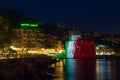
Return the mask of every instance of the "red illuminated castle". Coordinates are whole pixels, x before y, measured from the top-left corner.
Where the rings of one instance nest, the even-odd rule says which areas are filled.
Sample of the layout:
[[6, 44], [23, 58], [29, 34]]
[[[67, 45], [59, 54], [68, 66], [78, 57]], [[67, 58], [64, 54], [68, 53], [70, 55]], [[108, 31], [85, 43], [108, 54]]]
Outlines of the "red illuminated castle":
[[95, 45], [93, 41], [91, 40], [82, 40], [78, 38], [75, 42], [74, 45], [74, 54], [73, 58], [95, 58], [96, 56], [95, 49]]

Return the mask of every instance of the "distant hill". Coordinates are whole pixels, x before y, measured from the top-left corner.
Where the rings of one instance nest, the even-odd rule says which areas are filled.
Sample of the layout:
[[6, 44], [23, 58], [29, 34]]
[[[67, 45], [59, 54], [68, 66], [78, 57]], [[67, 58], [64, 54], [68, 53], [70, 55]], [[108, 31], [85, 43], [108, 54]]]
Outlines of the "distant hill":
[[37, 20], [30, 17], [25, 14], [15, 10], [7, 9], [0, 9], [0, 16], [5, 17], [3, 18], [9, 19], [7, 20], [11, 23], [9, 24], [15, 27], [13, 28], [19, 28], [20, 27], [20, 23], [21, 23], [25, 22], [23, 23], [28, 22], [35, 22], [42, 23], [42, 26], [41, 24], [40, 29], [44, 31], [45, 34], [51, 34], [56, 36], [63, 37], [65, 33], [63, 32], [65, 32], [69, 29], [66, 27], [60, 27], [57, 25], [53, 25], [42, 22]]
[[67, 34], [68, 30], [72, 30], [72, 28], [68, 27], [61, 26], [61, 27], [57, 25], [48, 24], [41, 21], [39, 21], [36, 19], [34, 19], [21, 12], [15, 10], [7, 9], [0, 9], [0, 16], [2, 16], [7, 19], [8, 19], [8, 20], [13, 27], [14, 25], [14, 28], [19, 28], [20, 27], [20, 23], [33, 22], [35, 22], [42, 23], [40, 27], [41, 31], [42, 29], [45, 34], [49, 34], [53, 35], [58, 36], [61, 38], [65, 37], [63, 36]]
[[34, 22], [39, 21], [34, 19], [33, 19], [28, 16], [25, 14], [14, 10], [6, 9], [0, 9], [0, 16], [4, 16], [2, 17], [7, 18], [11, 25], [16, 26], [16, 27], [19, 26], [20, 23], [24, 22], [33, 21], [31, 22], [36, 21]]

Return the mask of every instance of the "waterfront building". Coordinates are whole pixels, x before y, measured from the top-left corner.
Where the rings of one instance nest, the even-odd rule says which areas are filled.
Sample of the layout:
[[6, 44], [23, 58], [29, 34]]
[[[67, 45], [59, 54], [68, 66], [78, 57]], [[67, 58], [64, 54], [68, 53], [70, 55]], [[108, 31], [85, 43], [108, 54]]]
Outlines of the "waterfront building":
[[23, 52], [21, 53], [26, 53], [30, 52], [35, 51], [39, 48], [41, 48], [45, 45], [41, 44], [44, 43], [45, 39], [44, 36], [45, 38], [45, 34], [37, 28], [39, 26], [35, 24], [30, 24], [26, 23], [28, 24], [23, 24], [25, 25], [21, 24], [21, 28], [15, 28], [14, 31], [16, 38], [17, 39], [12, 40], [12, 47], [13, 47], [21, 51]]
[[[64, 49], [64, 45], [62, 41], [62, 40], [55, 36], [54, 35], [46, 34], [45, 37], [46, 38], [45, 41], [45, 48], [49, 50], [49, 53], [53, 53], [57, 54], [62, 52]], [[52, 48], [52, 52], [51, 50]]]
[[[64, 49], [63, 43], [61, 39], [57, 39], [59, 38], [55, 36], [50, 34], [45, 34], [42, 30], [35, 27], [31, 27], [31, 25], [34, 26], [38, 26], [34, 24], [35, 25], [31, 24], [25, 24], [23, 25], [22, 23], [22, 26], [27, 26], [27, 29], [26, 27], [16, 28], [14, 30], [14, 34], [15, 32], [16, 39], [12, 40], [11, 48], [17, 51], [17, 53], [33, 53], [42, 54], [46, 54], [48, 55], [52, 53], [54, 54], [62, 52]], [[30, 28], [28, 27], [29, 25], [30, 27]], [[35, 28], [37, 29], [34, 29]]]
[[[39, 30], [28, 30], [18, 29], [14, 29], [15, 35], [16, 35], [16, 39], [12, 41], [12, 45], [17, 48], [22, 48], [22, 50], [26, 50], [25, 51], [30, 49], [31, 51], [31, 49], [34, 50], [34, 49], [42, 47], [43, 46], [39, 43], [43, 43], [44, 41], [44, 37], [43, 39], [44, 35], [42, 32], [41, 34]], [[40, 36], [42, 37], [39, 37]]]

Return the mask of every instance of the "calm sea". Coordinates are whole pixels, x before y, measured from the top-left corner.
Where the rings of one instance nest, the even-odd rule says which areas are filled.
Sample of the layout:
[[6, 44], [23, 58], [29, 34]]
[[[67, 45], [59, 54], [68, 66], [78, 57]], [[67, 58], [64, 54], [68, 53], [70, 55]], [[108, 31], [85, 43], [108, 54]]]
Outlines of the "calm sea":
[[108, 59], [102, 58], [104, 59], [64, 59], [59, 62], [56, 63], [51, 65], [51, 66], [54, 70], [54, 71], [50, 73], [54, 76], [54, 79], [52, 80], [120, 80], [120, 59]]

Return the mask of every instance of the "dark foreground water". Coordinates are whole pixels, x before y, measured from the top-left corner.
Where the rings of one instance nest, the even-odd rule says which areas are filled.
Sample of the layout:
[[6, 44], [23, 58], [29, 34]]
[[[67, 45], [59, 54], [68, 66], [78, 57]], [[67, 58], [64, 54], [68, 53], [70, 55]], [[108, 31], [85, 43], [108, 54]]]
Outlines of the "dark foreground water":
[[54, 80], [120, 80], [120, 59], [65, 59], [63, 60], [62, 60], [59, 62], [55, 64], [53, 64], [50, 66], [54, 68], [52, 69], [56, 69], [52, 72], [50, 73], [53, 74], [54, 78]]

